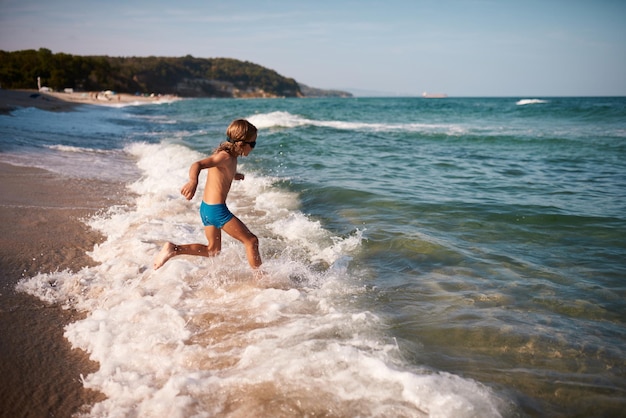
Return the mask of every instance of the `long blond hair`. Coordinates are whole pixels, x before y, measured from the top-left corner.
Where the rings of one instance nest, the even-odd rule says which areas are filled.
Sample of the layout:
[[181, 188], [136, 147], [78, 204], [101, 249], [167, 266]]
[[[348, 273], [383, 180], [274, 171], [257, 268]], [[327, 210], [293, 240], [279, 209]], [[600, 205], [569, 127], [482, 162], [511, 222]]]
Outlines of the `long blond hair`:
[[236, 119], [228, 127], [226, 131], [227, 141], [221, 143], [214, 152], [225, 151], [234, 156], [240, 156], [243, 152], [243, 142], [249, 142], [257, 136], [257, 128], [248, 121], [244, 119]]

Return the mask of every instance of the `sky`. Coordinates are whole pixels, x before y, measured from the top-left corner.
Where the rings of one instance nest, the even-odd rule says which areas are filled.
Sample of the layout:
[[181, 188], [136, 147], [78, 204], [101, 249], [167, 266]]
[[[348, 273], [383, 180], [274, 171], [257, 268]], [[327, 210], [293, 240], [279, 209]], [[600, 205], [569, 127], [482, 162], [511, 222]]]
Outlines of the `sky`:
[[80, 55], [136, 56], [193, 56], [199, 58], [227, 57], [256, 63], [311, 87], [346, 90], [358, 95], [385, 95], [416, 96], [425, 92], [474, 97], [626, 96], [626, 0], [309, 0], [0, 0], [0, 51], [47, 48], [52, 51]]

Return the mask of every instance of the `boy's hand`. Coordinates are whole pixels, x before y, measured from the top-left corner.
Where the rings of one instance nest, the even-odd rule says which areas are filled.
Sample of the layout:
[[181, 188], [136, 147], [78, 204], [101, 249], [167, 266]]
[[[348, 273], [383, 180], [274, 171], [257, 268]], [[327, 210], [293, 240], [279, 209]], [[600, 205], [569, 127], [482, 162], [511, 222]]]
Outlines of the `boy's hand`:
[[197, 187], [197, 182], [194, 182], [190, 181], [184, 185], [181, 190], [181, 194], [188, 200], [191, 200], [195, 194]]
[[238, 173], [236, 173], [234, 177], [235, 180], [244, 180], [245, 177], [244, 174]]

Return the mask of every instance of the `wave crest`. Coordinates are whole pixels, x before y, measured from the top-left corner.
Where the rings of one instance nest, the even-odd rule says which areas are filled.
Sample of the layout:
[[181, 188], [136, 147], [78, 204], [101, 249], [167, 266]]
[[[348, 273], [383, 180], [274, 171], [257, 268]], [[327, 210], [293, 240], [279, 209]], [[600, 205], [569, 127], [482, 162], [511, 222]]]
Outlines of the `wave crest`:
[[518, 101], [517, 100], [516, 105], [520, 106], [534, 104], [538, 104], [547, 103], [547, 101], [546, 100], [538, 99], [522, 99]]
[[285, 111], [277, 111], [268, 113], [252, 115], [247, 119], [259, 129], [284, 128], [294, 128], [304, 126], [313, 126], [329, 128], [340, 130], [355, 131], [382, 132], [396, 132], [400, 131], [415, 132], [437, 133], [441, 132], [455, 135], [464, 133], [466, 129], [460, 125], [452, 124], [437, 124], [419, 123], [415, 122], [411, 123], [386, 123], [356, 122], [333, 120], [315, 120], [292, 114]]

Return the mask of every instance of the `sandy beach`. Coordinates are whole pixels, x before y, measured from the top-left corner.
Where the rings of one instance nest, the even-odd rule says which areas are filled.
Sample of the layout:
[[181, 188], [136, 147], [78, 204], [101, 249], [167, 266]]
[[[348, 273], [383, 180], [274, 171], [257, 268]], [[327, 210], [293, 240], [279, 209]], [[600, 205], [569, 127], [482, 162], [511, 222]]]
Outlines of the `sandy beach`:
[[10, 90], [0, 89], [0, 114], [6, 114], [18, 108], [34, 107], [45, 110], [52, 111], [69, 111], [79, 104], [88, 105], [116, 106], [121, 105], [158, 103], [164, 101], [170, 101], [179, 99], [175, 96], [168, 95], [164, 96], [141, 96], [122, 93], [110, 94], [106, 94], [102, 92], [75, 92], [71, 93], [59, 92], [40, 92], [36, 90]]
[[[68, 417], [79, 411], [83, 405], [92, 403], [102, 398], [101, 394], [83, 389], [80, 376], [88, 374], [97, 368], [81, 350], [72, 350], [69, 343], [63, 336], [64, 328], [78, 313], [47, 305], [32, 296], [14, 292], [15, 285], [22, 277], [30, 277], [38, 273], [67, 269], [76, 270], [93, 263], [87, 254], [102, 238], [80, 220], [113, 204], [119, 199], [123, 185], [93, 180], [71, 179], [43, 170], [0, 163], [0, 297], [0, 373], [2, 380], [0, 387], [0, 417]], [[58, 102], [41, 100], [45, 107]], [[62, 102], [57, 109], [68, 109]]]
[[[64, 326], [72, 321], [78, 313], [47, 305], [32, 296], [15, 292], [15, 286], [20, 279], [40, 273], [68, 269], [75, 271], [94, 262], [87, 254], [103, 238], [84, 224], [83, 219], [120, 201], [124, 185], [102, 181], [68, 178], [45, 170], [0, 163], [0, 294], [0, 376], [0, 418], [57, 416], [68, 417], [102, 398], [102, 394], [83, 389], [81, 377], [97, 369], [97, 364], [90, 361], [84, 351], [72, 350], [68, 341], [63, 337]], [[35, 90], [0, 90], [0, 114], [9, 114], [15, 109], [33, 107], [49, 111], [70, 111], [81, 105], [112, 105], [159, 102], [160, 97], [142, 97], [126, 94], [95, 98], [95, 93], [42, 93]]]

